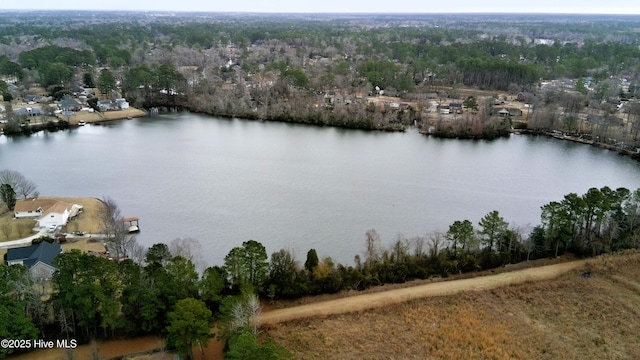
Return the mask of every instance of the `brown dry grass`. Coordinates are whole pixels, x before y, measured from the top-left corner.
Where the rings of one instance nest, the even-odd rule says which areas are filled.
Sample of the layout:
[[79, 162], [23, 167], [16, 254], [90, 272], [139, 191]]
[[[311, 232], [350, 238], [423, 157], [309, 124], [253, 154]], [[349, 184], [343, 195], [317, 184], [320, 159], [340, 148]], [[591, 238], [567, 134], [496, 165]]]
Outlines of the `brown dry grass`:
[[[533, 281], [497, 288], [415, 300], [390, 306], [322, 318], [311, 318], [268, 326], [265, 332], [290, 351], [296, 359], [499, 359], [639, 359], [640, 353], [640, 251], [590, 260], [553, 280]], [[592, 272], [590, 279], [579, 276], [586, 271]]]
[[6, 212], [0, 216], [0, 242], [10, 240], [18, 239], [30, 236], [34, 233], [33, 229], [35, 225], [35, 221], [32, 219], [14, 219], [12, 212]]
[[101, 226], [99, 220], [99, 213], [103, 205], [103, 204], [98, 198], [71, 198], [57, 197], [57, 199], [71, 203], [83, 205], [84, 209], [83, 213], [79, 215], [76, 219], [70, 221], [63, 230], [65, 232], [83, 231], [89, 233], [101, 233]]
[[77, 125], [80, 121], [84, 121], [88, 123], [93, 123], [123, 119], [138, 117], [142, 117], [148, 115], [145, 111], [135, 108], [129, 108], [129, 109], [117, 111], [110, 111], [102, 113], [85, 111], [77, 112], [69, 116], [63, 115], [59, 115], [58, 118], [68, 121], [72, 125]]
[[129, 108], [129, 109], [118, 111], [110, 111], [103, 113], [103, 116], [105, 120], [106, 120], [126, 119], [128, 117], [139, 117], [147, 115], [145, 114], [147, 113], [142, 110], [141, 110], [134, 108]]

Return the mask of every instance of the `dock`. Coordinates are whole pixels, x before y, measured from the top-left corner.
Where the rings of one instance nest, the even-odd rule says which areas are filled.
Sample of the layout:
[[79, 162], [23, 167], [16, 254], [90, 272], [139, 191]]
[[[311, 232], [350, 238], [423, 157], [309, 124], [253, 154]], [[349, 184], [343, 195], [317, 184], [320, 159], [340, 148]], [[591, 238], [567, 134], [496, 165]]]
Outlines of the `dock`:
[[133, 233], [137, 233], [140, 231], [139, 222], [139, 217], [130, 217], [122, 219], [123, 223], [127, 223], [129, 225], [128, 228], [128, 233], [132, 234]]

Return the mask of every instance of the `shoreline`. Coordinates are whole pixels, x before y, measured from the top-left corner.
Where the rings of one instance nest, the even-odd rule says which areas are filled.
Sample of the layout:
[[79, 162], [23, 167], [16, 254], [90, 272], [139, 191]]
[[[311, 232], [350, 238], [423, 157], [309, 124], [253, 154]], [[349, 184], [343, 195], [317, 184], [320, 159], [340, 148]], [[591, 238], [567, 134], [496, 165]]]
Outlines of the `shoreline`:
[[618, 153], [618, 155], [631, 157], [633, 160], [640, 161], [640, 152], [631, 150], [625, 149], [618, 145], [614, 145], [585, 139], [578, 137], [564, 134], [560, 134], [551, 132], [543, 132], [531, 130], [523, 129], [513, 133], [519, 133], [527, 135], [542, 135], [548, 137], [554, 138], [558, 140], [564, 140], [572, 142], [591, 146], [607, 150], [614, 151]]
[[[83, 121], [87, 124], [95, 124], [118, 120], [124, 120], [149, 116], [149, 112], [136, 108], [131, 107], [130, 109], [115, 111], [109, 111], [104, 113], [83, 111], [74, 113], [73, 115], [68, 116], [57, 114], [56, 118], [64, 121], [68, 121], [68, 125], [74, 127], [81, 126], [78, 122]], [[510, 134], [537, 135], [541, 135], [554, 138], [560, 140], [564, 140], [592, 146], [608, 150], [614, 151], [623, 156], [628, 156], [637, 161], [640, 161], [640, 152], [622, 148], [617, 145], [613, 145], [584, 139], [569, 135], [528, 129], [511, 129]], [[406, 128], [397, 129], [383, 128], [364, 128], [348, 126], [341, 126], [338, 124], [320, 124], [301, 121], [290, 121], [276, 118], [270, 119], [263, 119], [247, 117], [238, 117], [213, 114], [205, 111], [201, 111], [184, 108], [185, 111], [214, 117], [233, 118], [254, 121], [263, 121], [300, 124], [321, 127], [333, 127], [345, 129], [370, 131], [391, 132], [406, 132]], [[441, 136], [423, 131], [419, 131], [422, 135], [460, 140], [491, 140], [505, 136], [498, 136], [490, 138], [480, 137], [469, 137]]]
[[57, 114], [56, 117], [60, 120], [68, 121], [70, 126], [80, 126], [78, 122], [83, 121], [88, 124], [97, 123], [134, 118], [144, 117], [148, 115], [148, 112], [135, 108], [130, 108], [125, 110], [111, 111], [103, 112], [105, 113], [84, 111], [76, 112], [72, 115], [68, 116]]

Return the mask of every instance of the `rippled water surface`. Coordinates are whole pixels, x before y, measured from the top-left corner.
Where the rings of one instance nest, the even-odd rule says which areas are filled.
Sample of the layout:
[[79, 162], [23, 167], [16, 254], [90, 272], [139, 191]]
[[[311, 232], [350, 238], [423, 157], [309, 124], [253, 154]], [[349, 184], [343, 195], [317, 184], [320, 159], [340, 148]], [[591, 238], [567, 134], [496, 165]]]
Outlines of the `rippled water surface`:
[[409, 237], [447, 229], [454, 220], [470, 219], [475, 225], [488, 212], [496, 210], [514, 226], [538, 225], [541, 206], [571, 192], [581, 194], [594, 186], [640, 188], [640, 163], [605, 150], [548, 138], [516, 135], [496, 141], [463, 141], [428, 138], [411, 129], [405, 133], [385, 133], [223, 119], [188, 113], [181, 113], [157, 117], [120, 121], [102, 125], [90, 125], [63, 132], [37, 134], [30, 137], [14, 138], [0, 137], [0, 168], [17, 170], [37, 184], [41, 195], [115, 198], [125, 216], [140, 216], [139, 241], [147, 246], [179, 237], [190, 237], [201, 241], [203, 262], [209, 265], [220, 264], [230, 249], [251, 238], [263, 243], [269, 253], [285, 248], [293, 250], [302, 263], [309, 248], [316, 248], [320, 256], [330, 256], [341, 263], [352, 264], [354, 255], [363, 253], [365, 230], [372, 228], [377, 230], [385, 244], [391, 244], [399, 232]]

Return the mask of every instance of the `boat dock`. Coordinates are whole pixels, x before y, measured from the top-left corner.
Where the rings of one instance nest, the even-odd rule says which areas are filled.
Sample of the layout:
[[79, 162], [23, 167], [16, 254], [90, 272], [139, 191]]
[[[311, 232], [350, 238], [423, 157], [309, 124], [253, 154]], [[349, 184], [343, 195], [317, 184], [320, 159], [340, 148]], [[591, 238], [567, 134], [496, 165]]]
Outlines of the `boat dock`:
[[122, 219], [123, 223], [127, 223], [129, 225], [128, 228], [128, 233], [137, 233], [140, 231], [139, 224], [139, 217], [130, 217]]

